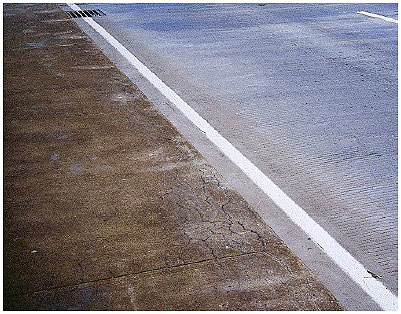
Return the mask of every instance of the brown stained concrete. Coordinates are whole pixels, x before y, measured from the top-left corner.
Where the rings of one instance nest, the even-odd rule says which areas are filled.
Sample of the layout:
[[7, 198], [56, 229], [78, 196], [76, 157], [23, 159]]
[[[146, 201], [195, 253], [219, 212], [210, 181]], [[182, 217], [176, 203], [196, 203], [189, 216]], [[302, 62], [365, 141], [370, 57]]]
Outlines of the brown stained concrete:
[[4, 309], [9, 310], [71, 309], [100, 310], [182, 310], [342, 310], [341, 306], [309, 270], [282, 242], [248, 205], [155, 108], [147, 99], [102, 53], [57, 6], [49, 4], [31, 5], [4, 5], [4, 191]]

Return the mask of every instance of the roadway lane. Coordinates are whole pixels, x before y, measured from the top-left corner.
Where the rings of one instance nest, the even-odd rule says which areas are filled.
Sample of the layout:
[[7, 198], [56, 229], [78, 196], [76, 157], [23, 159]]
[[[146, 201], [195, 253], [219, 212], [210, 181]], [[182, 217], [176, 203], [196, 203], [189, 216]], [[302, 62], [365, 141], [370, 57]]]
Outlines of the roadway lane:
[[[175, 5], [153, 4], [149, 5], [133, 4], [126, 5], [102, 4], [101, 8], [107, 15], [96, 20], [121, 42], [208, 121], [214, 127], [289, 195], [361, 262], [381, 278], [392, 291], [397, 292], [397, 24], [361, 15], [356, 11], [368, 11], [397, 19], [397, 6], [393, 4], [267, 4], [262, 6], [255, 4], [237, 5], [195, 4]], [[83, 8], [99, 8], [99, 5], [90, 5]]]

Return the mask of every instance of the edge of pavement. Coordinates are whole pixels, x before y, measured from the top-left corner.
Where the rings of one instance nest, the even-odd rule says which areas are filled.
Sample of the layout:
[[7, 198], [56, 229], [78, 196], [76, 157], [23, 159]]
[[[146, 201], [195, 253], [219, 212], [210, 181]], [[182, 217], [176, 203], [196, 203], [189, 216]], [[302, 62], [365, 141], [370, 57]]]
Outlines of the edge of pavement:
[[[202, 133], [182, 116], [178, 110], [174, 109], [174, 105], [163, 96], [145, 79], [107, 42], [100, 36], [82, 19], [73, 19], [79, 26], [102, 50], [120, 69], [133, 82], [141, 89], [159, 110], [195, 147], [225, 178], [240, 194], [286, 244], [318, 277], [324, 284], [348, 310], [380, 310], [379, 306], [342, 270], [297, 226], [263, 193], [226, 157], [208, 141]], [[156, 61], [157, 55], [149, 55], [144, 44], [131, 37], [127, 37], [137, 45], [138, 53], [150, 67], [158, 68], [162, 66]], [[113, 22], [105, 16], [96, 20], [104, 27], [113, 29]], [[123, 30], [119, 30], [118, 34], [113, 34], [122, 44], [129, 44], [127, 39], [125, 39]], [[364, 260], [364, 264], [367, 269], [373, 268], [369, 261]]]
[[31, 5], [9, 5], [3, 7], [4, 31], [4, 309], [293, 309], [337, 310], [342, 308], [334, 297], [231, 187], [152, 105], [138, 88], [126, 78], [58, 7], [49, 4]]

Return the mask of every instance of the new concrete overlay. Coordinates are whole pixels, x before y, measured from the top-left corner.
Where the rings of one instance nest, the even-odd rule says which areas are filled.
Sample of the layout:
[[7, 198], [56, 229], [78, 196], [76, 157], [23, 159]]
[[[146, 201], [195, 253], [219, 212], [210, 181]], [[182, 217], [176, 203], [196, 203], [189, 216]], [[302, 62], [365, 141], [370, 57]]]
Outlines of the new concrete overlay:
[[293, 254], [252, 209], [156, 109], [135, 85], [116, 68], [78, 27], [55, 4], [13, 5], [4, 5], [4, 309], [9, 310], [115, 310], [119, 309], [136, 310], [224, 309], [233, 310], [342, 310], [341, 305], [300, 260]]

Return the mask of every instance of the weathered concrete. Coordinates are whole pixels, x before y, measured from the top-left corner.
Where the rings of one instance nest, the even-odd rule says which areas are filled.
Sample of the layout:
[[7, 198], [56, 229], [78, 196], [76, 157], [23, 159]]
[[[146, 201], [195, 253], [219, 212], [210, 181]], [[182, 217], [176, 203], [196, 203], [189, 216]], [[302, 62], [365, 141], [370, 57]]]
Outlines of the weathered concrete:
[[[377, 276], [394, 294], [398, 292], [397, 129], [397, 24], [360, 15], [357, 11], [364, 10], [393, 17], [397, 17], [397, 4], [318, 4], [201, 4], [112, 4], [79, 5], [84, 9], [101, 9], [108, 15], [94, 19], [147, 66], [274, 182], [359, 261]], [[158, 101], [158, 92], [152, 92], [152, 86], [137, 78], [114, 48], [108, 51], [108, 44], [85, 26], [86, 22], [78, 19], [77, 23], [148, 97], [154, 105], [161, 109], [177, 128], [225, 177], [252, 206], [261, 199], [245, 196], [250, 187], [240, 188], [229, 178], [222, 162], [218, 165], [188, 134], [186, 124], [181, 129], [168, 114], [169, 108], [164, 97]], [[289, 230], [281, 222], [274, 224], [270, 219], [269, 224], [302, 259], [327, 264], [317, 256], [306, 257], [304, 248], [296, 252], [301, 236], [287, 237], [279, 229]], [[333, 274], [314, 268], [314, 272], [329, 286]], [[360, 297], [355, 295], [356, 304], [360, 303]], [[262, 207], [258, 212], [267, 216]]]
[[248, 205], [152, 105], [147, 99], [56, 6], [48, 4], [35, 5], [4, 5], [4, 308], [8, 310], [70, 309], [113, 310], [121, 309], [160, 310], [174, 309], [289, 310], [340, 310], [341, 306], [309, 270], [282, 242]]

